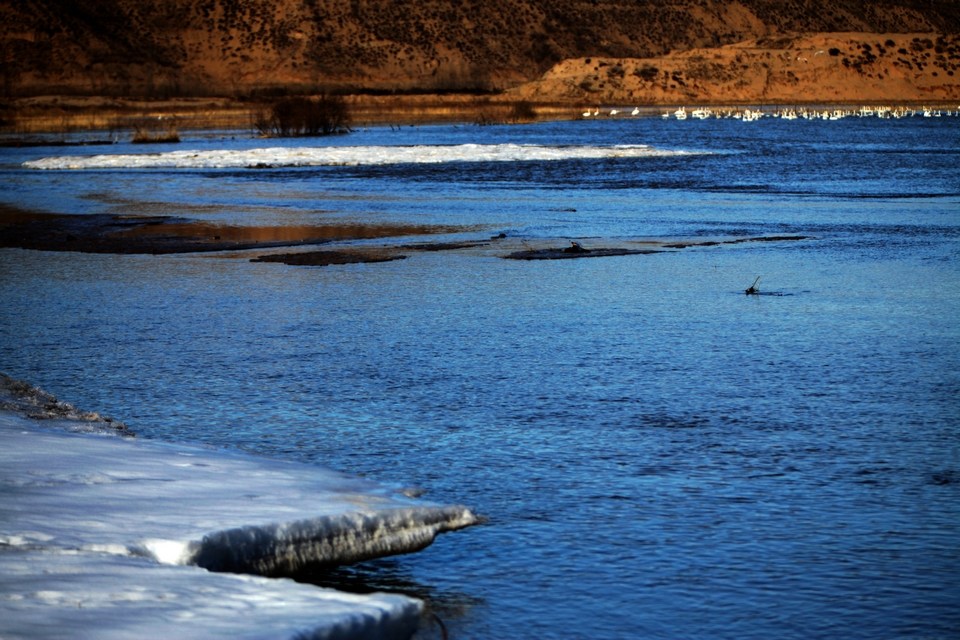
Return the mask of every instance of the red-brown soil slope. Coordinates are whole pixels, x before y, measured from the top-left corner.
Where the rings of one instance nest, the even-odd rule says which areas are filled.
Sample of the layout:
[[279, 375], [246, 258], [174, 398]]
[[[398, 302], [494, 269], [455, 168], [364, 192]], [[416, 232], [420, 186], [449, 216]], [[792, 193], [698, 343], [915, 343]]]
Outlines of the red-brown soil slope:
[[[482, 91], [512, 87], [535, 79], [552, 68], [554, 74], [570, 73], [587, 58], [653, 60], [672, 52], [688, 52], [709, 61], [718, 47], [751, 41], [740, 54], [746, 65], [763, 64], [748, 49], [779, 50], [770, 39], [791, 33], [853, 33], [886, 34], [869, 40], [874, 56], [889, 34], [960, 34], [960, 4], [954, 0], [660, 0], [656, 1], [602, 0], [400, 0], [388, 2], [377, 0], [0, 0], [0, 75], [5, 98], [53, 94], [84, 94], [160, 98], [172, 96], [241, 96], [253, 93], [325, 90], [431, 92]], [[736, 82], [696, 76], [715, 72], [676, 59], [686, 83]], [[637, 98], [657, 96], [662, 76], [631, 88]], [[662, 98], [685, 97], [683, 84], [667, 82]], [[795, 74], [799, 87], [808, 75], [796, 64], [783, 70]], [[737, 73], [723, 54], [715, 73]], [[865, 56], [849, 49], [844, 53], [852, 62]], [[865, 78], [876, 61], [861, 63]], [[934, 59], [924, 61], [925, 69], [934, 67]], [[554, 66], [572, 59], [571, 67]], [[672, 75], [676, 69], [660, 63]], [[614, 82], [602, 80], [609, 91]], [[623, 83], [633, 82], [627, 71]], [[610, 69], [597, 70], [604, 78]]]
[[940, 36], [928, 34], [895, 34], [835, 33], [804, 36], [781, 36], [748, 41], [716, 48], [697, 48], [656, 58], [581, 58], [561, 62], [537, 80], [509, 92], [518, 99], [575, 101], [589, 106], [595, 104], [792, 104], [808, 102], [861, 103], [960, 102], [960, 36]]

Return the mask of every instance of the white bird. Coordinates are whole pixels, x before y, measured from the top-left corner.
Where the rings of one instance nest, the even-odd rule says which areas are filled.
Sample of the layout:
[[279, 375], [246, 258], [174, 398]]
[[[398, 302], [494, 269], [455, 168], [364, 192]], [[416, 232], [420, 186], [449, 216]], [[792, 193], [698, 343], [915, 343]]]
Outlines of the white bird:
[[640, 111], [638, 107], [636, 107], [632, 110], [631, 115], [636, 116], [640, 113]]

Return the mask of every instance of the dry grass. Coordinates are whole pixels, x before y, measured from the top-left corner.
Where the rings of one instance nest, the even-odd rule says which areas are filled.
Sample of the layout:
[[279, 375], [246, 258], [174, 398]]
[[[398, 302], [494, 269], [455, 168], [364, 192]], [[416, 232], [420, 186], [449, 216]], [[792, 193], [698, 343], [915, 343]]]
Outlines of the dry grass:
[[180, 134], [175, 130], [170, 130], [159, 132], [152, 132], [137, 129], [134, 133], [131, 139], [131, 143], [140, 144], [163, 143], [180, 143]]
[[95, 97], [79, 98], [45, 97], [10, 101], [0, 131], [9, 135], [29, 135], [43, 133], [75, 133], [105, 131], [119, 135], [126, 132], [133, 137], [141, 137], [149, 140], [171, 138], [179, 131], [197, 129], [245, 129], [250, 127], [252, 105], [224, 99], [187, 101], [124, 101]]
[[[26, 135], [44, 133], [70, 133], [101, 131], [133, 136], [141, 129], [146, 136], [155, 137], [173, 122], [175, 131], [206, 130], [243, 130], [256, 132], [257, 119], [265, 112], [265, 102], [227, 99], [180, 101], [119, 101], [103, 98], [67, 99], [50, 97], [44, 100], [36, 99], [13, 101], [8, 112], [6, 126], [0, 126], [0, 131], [9, 135]], [[574, 119], [579, 115], [578, 108], [569, 104], [515, 99], [503, 96], [449, 95], [418, 94], [414, 95], [361, 95], [343, 96], [353, 126], [394, 125], [398, 126], [434, 123], [513, 123], [540, 120]], [[66, 101], [70, 108], [63, 108]]]

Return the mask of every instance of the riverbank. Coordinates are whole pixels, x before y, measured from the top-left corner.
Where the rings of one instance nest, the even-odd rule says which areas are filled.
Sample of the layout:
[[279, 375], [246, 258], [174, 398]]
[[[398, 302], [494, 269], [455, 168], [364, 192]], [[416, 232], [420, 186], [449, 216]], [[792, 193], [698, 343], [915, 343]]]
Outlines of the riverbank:
[[[157, 101], [121, 100], [91, 97], [49, 97], [10, 102], [0, 128], [0, 146], [83, 146], [106, 145], [132, 140], [138, 133], [157, 136], [187, 132], [230, 132], [235, 135], [247, 132], [253, 136], [259, 135], [253, 123], [264, 104], [224, 98]], [[612, 99], [595, 104], [587, 100], [563, 102], [545, 102], [503, 96], [348, 96], [354, 130], [374, 126], [405, 127], [438, 124], [483, 125], [602, 118], [661, 117], [681, 110], [691, 115], [699, 107], [711, 113], [737, 116], [745, 112], [776, 114], [785, 111], [775, 103], [714, 101], [665, 102], [660, 105], [633, 106], [628, 101]], [[795, 113], [806, 111], [856, 114], [865, 108], [875, 113], [921, 113], [925, 110], [953, 113], [960, 110], [960, 102], [943, 100], [905, 100], [901, 101], [808, 101], [783, 104], [787, 111]]]
[[[143, 100], [97, 96], [40, 96], [9, 100], [0, 112], [0, 130], [9, 140], [47, 133], [105, 132], [104, 142], [130, 138], [133, 131], [154, 132], [204, 130], [256, 131], [255, 122], [259, 114], [269, 109], [271, 101], [220, 97], [159, 100]], [[380, 126], [403, 126], [442, 123], [490, 124], [539, 120], [575, 119], [580, 113], [576, 104], [562, 102], [518, 100], [505, 95], [436, 94], [398, 95], [360, 95], [344, 96], [353, 127]]]
[[[441, 123], [497, 124], [616, 115], [652, 116], [681, 107], [705, 107], [739, 109], [777, 106], [797, 108], [808, 105], [855, 109], [862, 107], [960, 109], [960, 37], [935, 33], [846, 33], [783, 34], [723, 46], [688, 49], [650, 58], [582, 58], [562, 60], [537, 78], [489, 93], [423, 92], [357, 92], [343, 94], [353, 127], [415, 125]], [[0, 107], [0, 134], [25, 144], [31, 135], [46, 133], [106, 132], [97, 140], [125, 139], [135, 134], [143, 140], [172, 140], [177, 131], [200, 130], [256, 131], [255, 123], [279, 97], [298, 91], [293, 87], [268, 95], [185, 97], [153, 100], [97, 95], [40, 95], [7, 99]]]

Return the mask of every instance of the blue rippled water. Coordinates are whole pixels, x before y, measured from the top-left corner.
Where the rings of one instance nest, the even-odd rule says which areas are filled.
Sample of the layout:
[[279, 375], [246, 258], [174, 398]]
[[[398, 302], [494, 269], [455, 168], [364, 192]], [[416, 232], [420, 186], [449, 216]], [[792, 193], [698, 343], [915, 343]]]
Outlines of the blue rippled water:
[[[396, 262], [311, 268], [249, 262], [244, 254], [117, 256], [0, 250], [0, 370], [31, 381], [75, 404], [119, 417], [145, 437], [234, 447], [422, 487], [431, 500], [465, 503], [489, 518], [489, 524], [444, 537], [422, 553], [304, 578], [345, 588], [398, 590], [426, 598], [454, 638], [914, 638], [952, 638], [960, 631], [960, 121], [953, 118], [849, 119], [825, 122], [622, 120], [493, 127], [429, 127], [363, 130], [334, 140], [273, 142], [270, 147], [343, 146], [380, 155], [378, 163], [246, 167], [118, 167], [39, 171], [21, 163], [63, 154], [65, 149], [0, 150], [4, 204], [54, 211], [176, 214], [226, 224], [410, 223], [463, 226], [451, 239], [487, 238], [500, 232], [531, 244], [578, 239], [589, 247], [641, 238], [679, 242], [802, 234], [806, 240], [700, 246], [649, 255], [534, 262], [505, 261], [492, 250], [421, 252]], [[434, 155], [463, 144], [586, 149], [647, 145], [665, 153], [579, 157], [384, 162], [390, 146], [420, 146]], [[246, 152], [266, 145], [239, 135], [199, 137], [151, 151]], [[756, 276], [768, 296], [743, 295]], [[143, 153], [119, 144], [96, 153]], [[439, 637], [439, 628], [426, 626], [417, 637]]]

